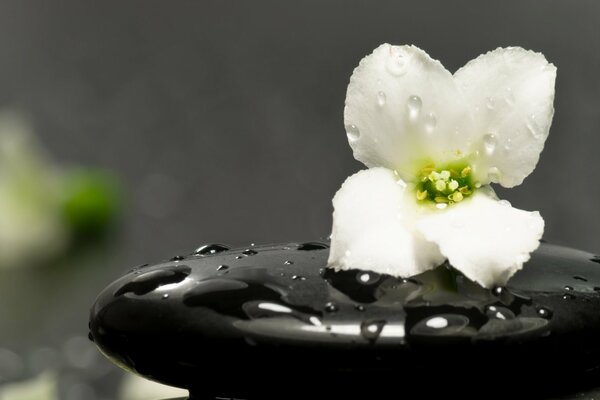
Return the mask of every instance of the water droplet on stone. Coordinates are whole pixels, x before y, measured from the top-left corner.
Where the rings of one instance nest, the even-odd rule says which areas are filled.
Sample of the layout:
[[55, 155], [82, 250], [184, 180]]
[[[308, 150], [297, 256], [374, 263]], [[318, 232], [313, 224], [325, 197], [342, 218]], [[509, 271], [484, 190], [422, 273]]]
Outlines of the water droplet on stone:
[[360, 137], [360, 131], [356, 125], [348, 124], [350, 125], [346, 125], [346, 131], [348, 139], [350, 142], [354, 142], [358, 140]]
[[357, 281], [362, 284], [369, 285], [378, 282], [380, 277], [379, 274], [372, 272], [358, 272], [356, 276]]
[[330, 247], [326, 244], [317, 242], [309, 242], [299, 245], [297, 249], [301, 251], [307, 251], [322, 250], [327, 249]]
[[336, 312], [340, 309], [338, 307], [335, 303], [331, 302], [328, 302], [325, 306], [325, 311], [330, 312]]
[[491, 305], [487, 307], [486, 308], [486, 315], [490, 318], [499, 319], [503, 320], [514, 319], [515, 317], [514, 313], [510, 310], [507, 308], [500, 306]]
[[143, 295], [149, 293], [159, 287], [170, 284], [178, 283], [182, 281], [190, 274], [191, 270], [188, 266], [179, 266], [169, 268], [157, 269], [138, 275], [115, 292], [114, 296], [119, 296], [128, 293], [133, 293], [137, 295]]
[[373, 342], [378, 338], [382, 330], [386, 323], [387, 322], [380, 320], [382, 321], [366, 321], [361, 324], [361, 335], [366, 339]]
[[193, 254], [196, 255], [200, 256], [211, 255], [215, 254], [229, 250], [229, 247], [221, 244], [207, 244], [209, 245], [204, 245], [195, 250]]
[[495, 101], [493, 97], [488, 97], [486, 100], [486, 107], [491, 110], [494, 109], [495, 105]]
[[422, 105], [422, 101], [420, 97], [415, 95], [413, 95], [408, 98], [407, 105], [409, 112], [409, 117], [413, 120], [417, 118], [420, 112]]
[[488, 155], [492, 155], [495, 151], [497, 144], [497, 140], [494, 134], [486, 134], [483, 139], [484, 149], [486, 154]]
[[425, 116], [424, 121], [424, 123], [425, 129], [427, 133], [430, 133], [434, 131], [437, 124], [437, 120], [434, 113], [429, 113]]
[[553, 313], [549, 308], [545, 307], [537, 307], [536, 310], [537, 314], [541, 317], [546, 319], [550, 319], [552, 317]]
[[381, 91], [380, 90], [377, 94], [377, 104], [379, 107], [383, 107], [386, 103], [386, 96], [385, 92]]
[[426, 326], [430, 328], [437, 329], [442, 329], [447, 327], [448, 325], [448, 321], [446, 318], [442, 317], [435, 317], [428, 319], [426, 322]]

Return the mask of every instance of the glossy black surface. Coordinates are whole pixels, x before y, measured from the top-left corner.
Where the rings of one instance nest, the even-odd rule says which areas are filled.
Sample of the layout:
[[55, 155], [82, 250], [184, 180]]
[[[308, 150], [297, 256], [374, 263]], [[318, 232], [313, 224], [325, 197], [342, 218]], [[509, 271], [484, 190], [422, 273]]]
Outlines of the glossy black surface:
[[[447, 265], [406, 280], [364, 271], [335, 271], [325, 268], [328, 252], [326, 241], [230, 249], [224, 245], [204, 247], [211, 250], [132, 270], [102, 291], [91, 311], [91, 336], [101, 350], [116, 363], [154, 380], [191, 389], [194, 399], [228, 396], [243, 398], [351, 398], [355, 396], [396, 396], [418, 388], [425, 396], [459, 394], [464, 398], [520, 396], [543, 398], [580, 392], [600, 384], [596, 371], [600, 365], [600, 266], [592, 254], [543, 243], [523, 269], [512, 278], [507, 287], [485, 290]], [[282, 383], [288, 387], [282, 393], [279, 388]]]

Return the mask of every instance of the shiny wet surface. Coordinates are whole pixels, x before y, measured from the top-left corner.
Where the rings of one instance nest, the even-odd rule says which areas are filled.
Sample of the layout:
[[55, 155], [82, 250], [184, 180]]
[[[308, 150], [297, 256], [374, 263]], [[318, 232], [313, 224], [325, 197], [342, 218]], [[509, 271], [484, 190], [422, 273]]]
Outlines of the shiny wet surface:
[[217, 395], [256, 398], [282, 397], [277, 388], [283, 381], [288, 387], [285, 398], [318, 396], [399, 395], [398, 383], [409, 382], [412, 387], [426, 388], [429, 396], [460, 392], [464, 397], [495, 396], [502, 397], [510, 393], [545, 398], [600, 384], [595, 372], [600, 365], [600, 266], [592, 254], [544, 244], [506, 287], [487, 290], [472, 282], [447, 265], [406, 280], [364, 271], [335, 271], [325, 268], [328, 252], [327, 241], [251, 247], [231, 250], [222, 245], [201, 247], [193, 256], [175, 257], [167, 262], [135, 269], [108, 286], [98, 298], [91, 315], [91, 336], [104, 353], [120, 365], [160, 382], [190, 388], [196, 400]]

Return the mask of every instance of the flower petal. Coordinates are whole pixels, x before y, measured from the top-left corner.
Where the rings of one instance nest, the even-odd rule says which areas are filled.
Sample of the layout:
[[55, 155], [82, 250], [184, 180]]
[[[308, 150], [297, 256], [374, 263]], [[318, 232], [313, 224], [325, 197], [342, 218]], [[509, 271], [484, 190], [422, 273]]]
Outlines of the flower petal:
[[330, 255], [328, 265], [336, 269], [360, 269], [406, 277], [417, 274], [441, 264], [446, 259], [440, 253], [436, 245], [423, 239], [422, 235], [415, 230], [414, 220], [417, 216], [416, 202], [406, 195], [404, 181], [398, 181], [393, 172], [384, 168], [373, 168], [359, 172], [347, 179], [333, 199], [334, 208]]
[[476, 128], [480, 136], [480, 159], [474, 162], [476, 177], [484, 184], [494, 182], [506, 187], [512, 187], [520, 184], [535, 168], [549, 131], [553, 115], [554, 87], [556, 68], [546, 60], [542, 54], [516, 47], [497, 49], [480, 56], [467, 64], [455, 73], [455, 79], [473, 110]]
[[446, 256], [452, 265], [470, 279], [488, 288], [505, 284], [514, 273], [519, 270], [538, 246], [544, 229], [544, 222], [538, 212], [528, 212], [511, 207], [506, 201], [498, 201], [485, 194], [477, 193], [473, 197], [439, 212], [430, 214], [417, 222], [417, 227], [427, 239], [438, 244], [441, 252]]
[[381, 166], [397, 171], [405, 181], [414, 181], [416, 172], [426, 163], [433, 160], [441, 164], [445, 164], [469, 154], [471, 150], [473, 129], [471, 116], [451, 73], [446, 70], [439, 61], [431, 59], [428, 54], [415, 46], [394, 46], [383, 44], [363, 59], [353, 73], [347, 91], [344, 115], [346, 130], [355, 158], [369, 167]]

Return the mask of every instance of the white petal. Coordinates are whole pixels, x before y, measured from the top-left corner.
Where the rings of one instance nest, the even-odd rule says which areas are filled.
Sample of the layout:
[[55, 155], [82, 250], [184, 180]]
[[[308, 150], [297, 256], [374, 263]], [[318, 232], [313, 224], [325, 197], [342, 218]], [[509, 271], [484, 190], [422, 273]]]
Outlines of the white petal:
[[417, 223], [417, 227], [427, 239], [438, 244], [442, 254], [446, 256], [451, 264], [469, 278], [487, 288], [505, 284], [514, 273], [519, 270], [538, 246], [544, 229], [544, 222], [538, 212], [528, 212], [511, 207], [508, 202], [495, 200], [485, 194], [477, 193], [473, 197], [437, 213], [429, 214]]
[[480, 159], [475, 162], [474, 172], [483, 185], [493, 181], [507, 187], [512, 187], [520, 184], [535, 168], [549, 131], [553, 115], [554, 87], [556, 68], [541, 54], [519, 48], [513, 47], [494, 50], [471, 61], [455, 73], [455, 79], [473, 111], [476, 127], [480, 134]]
[[414, 229], [414, 222], [418, 211], [415, 201], [408, 197], [412, 191], [405, 191], [404, 183], [397, 180], [393, 172], [384, 168], [374, 168], [358, 172], [347, 179], [333, 199], [334, 208], [330, 255], [328, 265], [336, 269], [360, 269], [406, 277], [411, 276], [432, 268], [442, 263], [446, 259], [440, 254], [436, 245], [424, 240], [421, 234]]
[[471, 151], [472, 120], [466, 105], [451, 73], [446, 70], [439, 61], [433, 60], [422, 50], [413, 46], [392, 46], [384, 43], [370, 55], [363, 58], [351, 77], [347, 92], [344, 116], [349, 142], [354, 152], [354, 157], [369, 167], [381, 166], [398, 171], [403, 180], [412, 181], [417, 169], [422, 168], [424, 163], [432, 160], [441, 165], [463, 157]]

